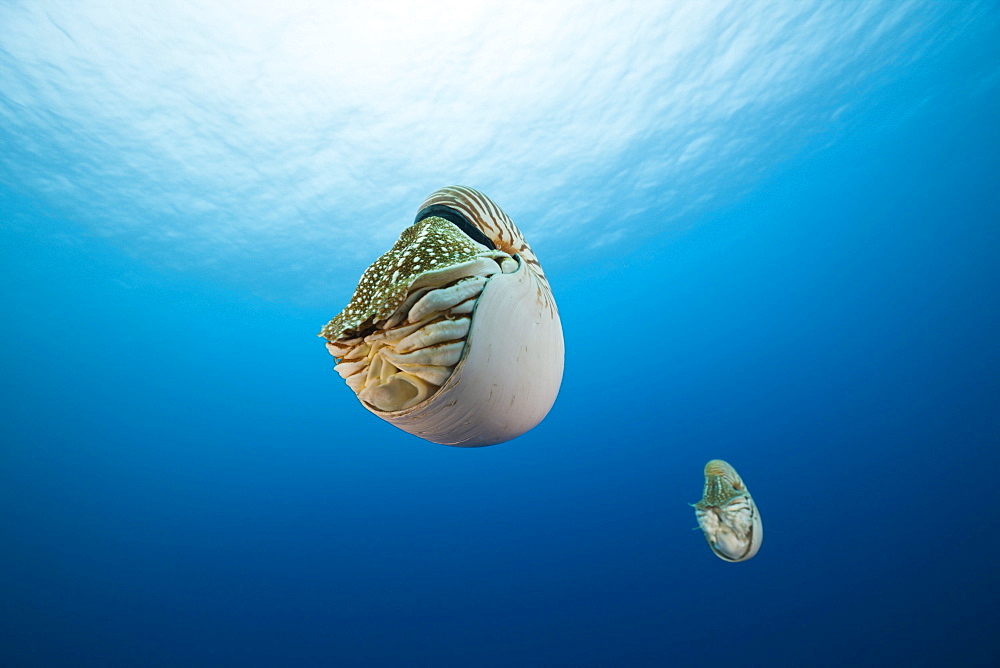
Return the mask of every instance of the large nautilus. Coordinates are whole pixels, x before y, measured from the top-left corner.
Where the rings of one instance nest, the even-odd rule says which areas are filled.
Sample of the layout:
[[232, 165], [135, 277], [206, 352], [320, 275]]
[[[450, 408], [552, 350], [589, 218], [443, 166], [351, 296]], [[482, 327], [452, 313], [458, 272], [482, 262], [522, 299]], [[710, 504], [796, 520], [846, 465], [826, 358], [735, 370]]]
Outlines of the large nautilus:
[[349, 304], [320, 331], [337, 363], [335, 368], [366, 409], [406, 432], [439, 444], [470, 447], [502, 443], [526, 432], [542, 421], [554, 402], [562, 380], [564, 349], [561, 323], [549, 283], [534, 253], [510, 218], [489, 198], [470, 187], [452, 186], [435, 191], [421, 204], [414, 223], [403, 231], [397, 242], [365, 271]]
[[712, 551], [723, 560], [731, 562], [745, 561], [753, 557], [759, 550], [763, 536], [760, 514], [745, 484], [734, 468], [724, 460], [710, 460], [703, 469], [705, 478], [703, 498], [694, 505], [698, 522]]

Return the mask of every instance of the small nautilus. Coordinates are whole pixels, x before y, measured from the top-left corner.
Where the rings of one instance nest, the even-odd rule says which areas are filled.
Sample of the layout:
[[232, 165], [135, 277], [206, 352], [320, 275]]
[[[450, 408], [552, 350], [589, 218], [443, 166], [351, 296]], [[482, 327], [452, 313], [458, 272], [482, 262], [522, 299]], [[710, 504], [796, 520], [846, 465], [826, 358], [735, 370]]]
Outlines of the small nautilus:
[[560, 319], [550, 286], [534, 253], [510, 218], [490, 198], [468, 187], [450, 186], [434, 192], [421, 204], [414, 223], [403, 231], [397, 242], [365, 271], [349, 304], [320, 331], [337, 363], [335, 368], [366, 409], [402, 430], [435, 443], [468, 447], [491, 445], [513, 439], [537, 425], [549, 411], [558, 393], [563, 373], [564, 344]]
[[745, 561], [753, 557], [759, 550], [763, 535], [760, 514], [746, 486], [734, 468], [724, 460], [711, 460], [706, 465], [704, 471], [705, 480], [703, 498], [694, 505], [698, 522], [712, 551], [723, 560], [731, 562]]

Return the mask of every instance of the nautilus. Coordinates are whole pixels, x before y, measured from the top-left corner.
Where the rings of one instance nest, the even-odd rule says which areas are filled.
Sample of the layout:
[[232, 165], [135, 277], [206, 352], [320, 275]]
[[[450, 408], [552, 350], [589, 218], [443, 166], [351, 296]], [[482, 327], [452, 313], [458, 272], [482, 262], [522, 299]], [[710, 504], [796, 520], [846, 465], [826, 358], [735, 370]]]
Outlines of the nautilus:
[[335, 368], [366, 409], [406, 432], [435, 443], [467, 447], [486, 446], [510, 440], [532, 429], [546, 416], [556, 399], [563, 373], [564, 344], [560, 319], [551, 288], [538, 260], [516, 225], [491, 199], [471, 188], [453, 185], [434, 192], [421, 204], [413, 224], [404, 230], [396, 243], [364, 272], [349, 304], [319, 332], [336, 362]]
[[725, 461], [716, 459], [708, 462], [704, 469], [705, 480], [703, 498], [694, 505], [698, 522], [712, 551], [723, 560], [731, 562], [745, 561], [753, 557], [759, 550], [763, 536], [762, 524], [759, 512], [745, 484], [734, 468]]

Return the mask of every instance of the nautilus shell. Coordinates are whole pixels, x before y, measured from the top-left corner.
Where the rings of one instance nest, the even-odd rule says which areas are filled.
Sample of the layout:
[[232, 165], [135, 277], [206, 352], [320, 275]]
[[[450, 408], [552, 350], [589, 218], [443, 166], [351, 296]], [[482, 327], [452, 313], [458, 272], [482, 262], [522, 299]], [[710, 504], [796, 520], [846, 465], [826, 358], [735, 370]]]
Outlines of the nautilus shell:
[[403, 231], [397, 243], [365, 271], [349, 304], [320, 332], [337, 363], [335, 368], [369, 411], [407, 432], [436, 443], [469, 447], [490, 445], [513, 439], [537, 425], [549, 411], [561, 385], [564, 351], [561, 323], [549, 283], [534, 253], [510, 218], [489, 198], [470, 187], [455, 186], [438, 189], [423, 202], [413, 224]]
[[759, 550], [763, 536], [760, 514], [746, 486], [734, 468], [724, 460], [711, 460], [704, 468], [705, 480], [703, 498], [694, 505], [698, 522], [712, 551], [723, 560], [731, 562], [745, 561], [753, 557]]

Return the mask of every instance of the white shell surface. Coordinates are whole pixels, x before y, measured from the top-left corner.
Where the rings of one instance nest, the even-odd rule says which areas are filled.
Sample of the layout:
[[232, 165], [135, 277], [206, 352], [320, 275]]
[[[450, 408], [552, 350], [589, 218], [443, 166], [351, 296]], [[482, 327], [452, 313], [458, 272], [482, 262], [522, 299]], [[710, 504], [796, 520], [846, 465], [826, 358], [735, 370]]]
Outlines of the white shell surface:
[[329, 351], [339, 362], [335, 368], [369, 411], [405, 431], [436, 443], [467, 447], [490, 445], [513, 439], [539, 424], [554, 403], [562, 378], [564, 350], [560, 319], [544, 271], [517, 227], [490, 199], [470, 188], [455, 185], [435, 192], [422, 205], [417, 221], [405, 230], [394, 246], [365, 271], [350, 304], [321, 331]]
[[705, 480], [703, 498], [694, 505], [697, 520], [712, 551], [721, 559], [731, 562], [747, 561], [759, 551], [763, 536], [762, 523], [758, 509], [741, 477], [731, 465], [722, 460], [712, 460], [706, 464], [704, 471]]

